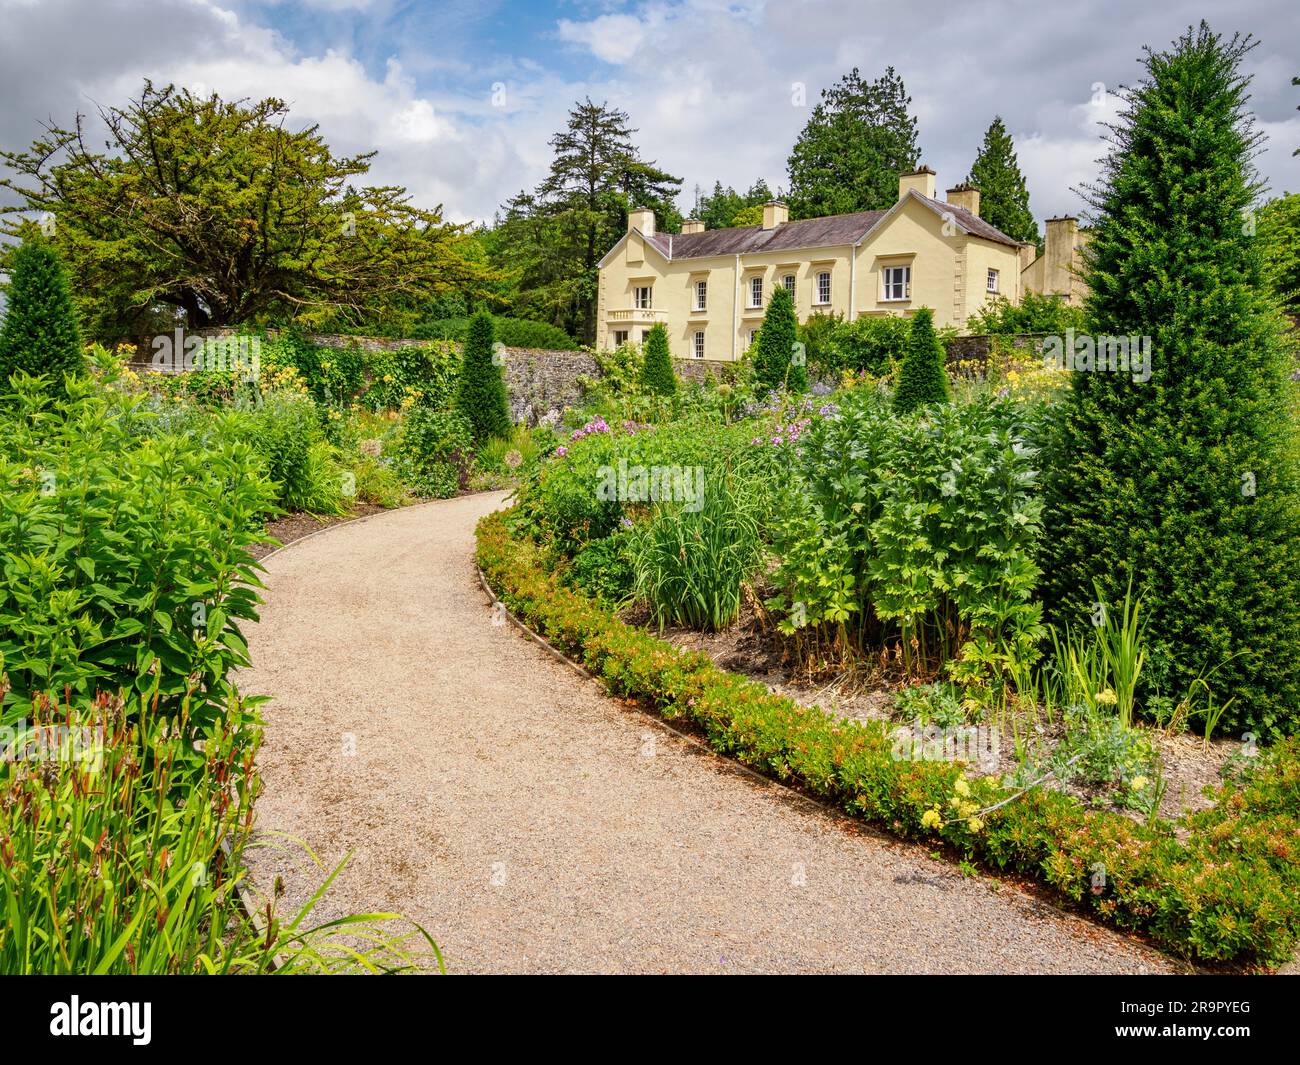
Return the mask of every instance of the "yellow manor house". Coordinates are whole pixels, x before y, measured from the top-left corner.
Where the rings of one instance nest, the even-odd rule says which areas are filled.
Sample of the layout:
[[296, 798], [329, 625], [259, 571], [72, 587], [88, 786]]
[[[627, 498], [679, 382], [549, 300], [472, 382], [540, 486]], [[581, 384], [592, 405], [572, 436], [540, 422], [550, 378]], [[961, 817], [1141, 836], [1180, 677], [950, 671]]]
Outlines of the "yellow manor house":
[[674, 357], [737, 360], [754, 341], [774, 285], [789, 289], [800, 322], [817, 313], [838, 314], [850, 320], [866, 315], [907, 314], [923, 305], [934, 309], [936, 325], [965, 328], [966, 319], [994, 295], [1019, 303], [1023, 291], [1059, 291], [1074, 303], [1080, 296], [1072, 268], [1081, 234], [1072, 218], [1048, 221], [1047, 248], [1039, 261], [1033, 244], [1015, 241], [979, 217], [979, 190], [964, 184], [948, 190], [946, 202], [935, 198], [935, 172], [926, 166], [899, 178], [899, 200], [888, 210], [859, 212], [791, 222], [784, 202], [771, 201], [763, 206], [763, 225], [707, 230], [697, 220], [686, 219], [679, 234], [656, 232], [654, 212], [645, 208], [629, 211], [627, 231], [600, 262], [596, 346], [606, 350], [627, 341], [640, 343], [654, 324], [665, 323]]

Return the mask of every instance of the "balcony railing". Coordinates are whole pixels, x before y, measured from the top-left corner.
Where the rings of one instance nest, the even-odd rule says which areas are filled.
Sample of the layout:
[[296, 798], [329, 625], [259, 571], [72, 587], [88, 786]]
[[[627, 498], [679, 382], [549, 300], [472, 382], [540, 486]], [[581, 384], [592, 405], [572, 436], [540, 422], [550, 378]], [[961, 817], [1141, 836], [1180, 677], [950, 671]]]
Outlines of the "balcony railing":
[[612, 322], [652, 322], [666, 320], [666, 311], [647, 308], [611, 309], [607, 313], [608, 320]]

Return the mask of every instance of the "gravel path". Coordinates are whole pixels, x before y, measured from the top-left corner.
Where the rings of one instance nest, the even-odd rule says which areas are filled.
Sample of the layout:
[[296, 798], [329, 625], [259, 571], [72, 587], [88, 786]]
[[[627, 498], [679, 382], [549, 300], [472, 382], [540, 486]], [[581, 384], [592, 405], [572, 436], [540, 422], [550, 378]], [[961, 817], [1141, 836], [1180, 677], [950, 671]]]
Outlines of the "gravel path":
[[[416, 919], [435, 935], [453, 972], [1162, 972], [1176, 968], [1165, 956], [982, 878], [965, 878], [950, 865], [818, 809], [779, 786], [760, 782], [612, 700], [509, 625], [495, 625], [471, 559], [475, 522], [505, 498], [496, 492], [375, 515], [295, 544], [269, 559], [263, 623], [248, 630], [255, 667], [239, 679], [243, 691], [272, 694], [261, 766], [266, 786], [258, 805], [260, 828], [301, 838], [329, 865], [355, 852], [318, 914], [392, 910]], [[286, 890], [282, 912], [305, 899], [320, 875], [294, 854], [267, 848], [253, 858], [254, 880], [261, 889], [282, 875]]]

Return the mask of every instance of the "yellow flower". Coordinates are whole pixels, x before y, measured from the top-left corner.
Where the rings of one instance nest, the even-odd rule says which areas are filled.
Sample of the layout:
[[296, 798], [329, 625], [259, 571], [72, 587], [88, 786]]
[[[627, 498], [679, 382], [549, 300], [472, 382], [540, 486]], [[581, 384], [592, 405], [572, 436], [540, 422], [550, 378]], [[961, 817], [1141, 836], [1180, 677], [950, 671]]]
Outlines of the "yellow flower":
[[924, 812], [921, 819], [921, 823], [923, 827], [932, 829], [937, 828], [942, 824], [940, 816], [936, 810], [931, 809]]
[[971, 794], [969, 785], [964, 777], [959, 777], [956, 782], [954, 789], [957, 795], [962, 796], [968, 796]]
[[385, 374], [383, 378], [385, 383], [390, 383], [394, 380], [393, 375], [389, 374]]
[[1095, 698], [1098, 703], [1105, 705], [1115, 705], [1118, 701], [1116, 693], [1109, 688], [1106, 688], [1096, 694]]
[[984, 823], [979, 817], [973, 817], [969, 820], [968, 825], [971, 831], [977, 833], [983, 829]]
[[1130, 785], [1133, 790], [1142, 790], [1148, 783], [1147, 777], [1139, 775], [1132, 780]]

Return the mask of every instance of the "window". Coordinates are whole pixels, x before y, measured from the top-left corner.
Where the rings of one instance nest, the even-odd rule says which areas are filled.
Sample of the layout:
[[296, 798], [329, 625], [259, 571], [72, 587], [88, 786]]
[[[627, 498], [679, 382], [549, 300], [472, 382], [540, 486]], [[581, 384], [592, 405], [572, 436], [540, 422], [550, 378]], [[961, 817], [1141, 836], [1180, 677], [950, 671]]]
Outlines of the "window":
[[822, 305], [830, 304], [831, 300], [831, 275], [829, 271], [822, 271], [817, 276], [817, 304]]
[[652, 286], [638, 286], [633, 289], [634, 295], [634, 309], [651, 309], [652, 305]]
[[750, 279], [750, 297], [748, 306], [751, 308], [757, 308], [762, 306], [763, 300], [763, 278], [760, 276], [755, 276]]
[[991, 268], [987, 272], [987, 293], [998, 293], [998, 280], [999, 270]]
[[613, 345], [617, 347], [627, 343], [629, 338], [629, 330], [613, 330]]
[[698, 311], [706, 310], [707, 301], [707, 281], [703, 280], [698, 280], [695, 284], [695, 304], [694, 309]]
[[910, 266], [900, 266], [898, 267], [886, 267], [883, 271], [883, 300], [905, 300], [910, 298]]
[[641, 343], [644, 344], [648, 339], [650, 333], [650, 329], [641, 329]]
[[796, 276], [793, 274], [788, 274], [783, 277], [783, 285], [789, 294], [794, 298], [796, 291]]
[[702, 329], [694, 333], [693, 340], [693, 353], [695, 358], [702, 359], [705, 357], [705, 333]]
[[759, 329], [752, 329], [748, 331], [748, 346], [751, 347], [756, 343], [759, 333]]

